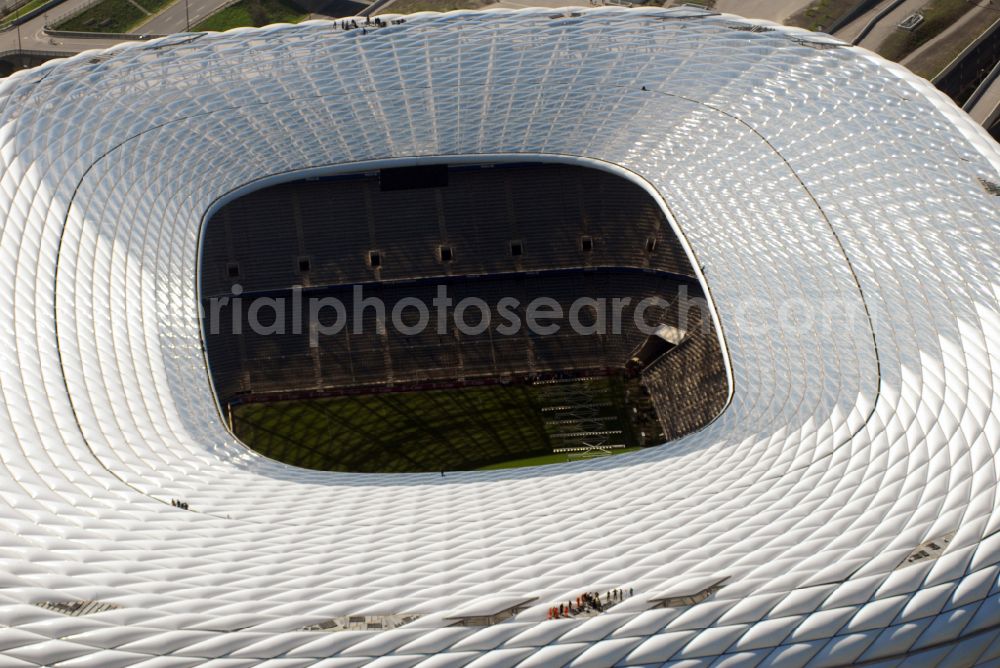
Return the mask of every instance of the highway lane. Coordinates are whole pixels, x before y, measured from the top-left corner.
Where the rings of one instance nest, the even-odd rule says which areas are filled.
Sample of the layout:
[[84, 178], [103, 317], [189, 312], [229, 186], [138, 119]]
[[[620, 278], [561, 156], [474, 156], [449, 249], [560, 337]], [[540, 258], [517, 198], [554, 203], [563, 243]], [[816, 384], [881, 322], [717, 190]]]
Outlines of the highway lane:
[[907, 0], [882, 19], [858, 45], [873, 51], [877, 50], [884, 40], [897, 30], [897, 24], [910, 15], [920, 10], [927, 4], [928, 0]]
[[[996, 117], [995, 113], [1000, 105], [1000, 76], [996, 76], [985, 91], [968, 112], [971, 117], [978, 123], [988, 128]], [[995, 74], [1000, 67], [999, 63], [991, 73]]]
[[194, 26], [224, 6], [230, 0], [177, 0], [164, 10], [136, 28], [134, 32], [141, 34], [158, 35], [166, 35], [181, 32], [186, 32], [190, 26]]
[[716, 11], [732, 13], [746, 17], [768, 20], [778, 23], [783, 23], [795, 13], [809, 5], [811, 0], [717, 0], [714, 7]]
[[849, 23], [838, 31], [837, 30], [836, 36], [846, 41], [853, 42], [870, 22], [894, 0], [883, 0], [874, 7]]

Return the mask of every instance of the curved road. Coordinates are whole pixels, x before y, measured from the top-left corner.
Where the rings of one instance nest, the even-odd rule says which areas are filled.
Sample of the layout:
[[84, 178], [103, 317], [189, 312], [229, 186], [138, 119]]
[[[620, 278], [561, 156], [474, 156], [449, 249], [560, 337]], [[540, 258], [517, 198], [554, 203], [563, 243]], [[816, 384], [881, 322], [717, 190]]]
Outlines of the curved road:
[[55, 39], [45, 34], [43, 29], [48, 18], [56, 19], [77, 11], [93, 0], [67, 0], [48, 13], [27, 21], [18, 28], [12, 28], [0, 33], [0, 55], [9, 56], [19, 51], [19, 41], [21, 50], [64, 55], [68, 56], [90, 49], [100, 49], [109, 47], [124, 40], [118, 39], [99, 39], [89, 38]]

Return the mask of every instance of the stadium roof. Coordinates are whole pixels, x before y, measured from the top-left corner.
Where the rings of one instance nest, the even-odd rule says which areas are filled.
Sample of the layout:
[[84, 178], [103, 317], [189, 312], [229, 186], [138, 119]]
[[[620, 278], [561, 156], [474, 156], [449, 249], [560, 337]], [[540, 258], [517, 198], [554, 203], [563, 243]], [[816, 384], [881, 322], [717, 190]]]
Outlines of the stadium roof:
[[[869, 53], [821, 36], [704, 11], [600, 9], [424, 13], [384, 27], [345, 31], [339, 23], [316, 22], [137, 43], [46, 64], [0, 83], [0, 356], [0, 651], [4, 665], [180, 666], [231, 658], [233, 667], [277, 658], [302, 667], [335, 656], [361, 664], [390, 655], [402, 665], [645, 664], [726, 656], [727, 665], [830, 665], [920, 658], [930, 665], [1000, 658], [1000, 529], [998, 244], [998, 145], [929, 84]], [[732, 402], [715, 423], [666, 447], [554, 467], [447, 474], [364, 475], [299, 470], [261, 458], [233, 439], [217, 411], [202, 353], [196, 280], [200, 228], [208, 210], [239, 189], [337, 166], [356, 170], [408, 158], [491, 160], [513, 155], [586, 162], [637, 178], [662, 200], [703, 271], [724, 338], [732, 379]], [[583, 621], [545, 621], [547, 608], [582, 592], [632, 587], [636, 594], [608, 613]], [[498, 599], [538, 599], [512, 621], [486, 628], [444, 628], [461, 608]], [[415, 622], [382, 633], [300, 631], [337, 615], [421, 614]], [[726, 578], [723, 588], [693, 606], [652, 610], [651, 597]], [[833, 328], [798, 314], [816, 304], [837, 315]]]

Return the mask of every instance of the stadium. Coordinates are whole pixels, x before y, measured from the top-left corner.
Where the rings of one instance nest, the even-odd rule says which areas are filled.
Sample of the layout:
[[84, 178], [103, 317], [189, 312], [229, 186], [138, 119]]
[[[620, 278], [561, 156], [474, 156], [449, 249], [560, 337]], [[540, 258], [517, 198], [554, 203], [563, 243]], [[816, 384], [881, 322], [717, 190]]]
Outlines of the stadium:
[[[1000, 375], [1000, 311], [997, 301], [1000, 153], [995, 142], [941, 93], [903, 68], [829, 36], [684, 6], [676, 9], [487, 10], [176, 35], [46, 63], [0, 83], [2, 189], [0, 375], [0, 658], [9, 666], [968, 666], [1000, 663]], [[552, 334], [497, 329], [497, 321], [531, 323], [538, 299], [572, 323]], [[416, 326], [443, 289], [453, 310], [426, 313], [437, 329]], [[599, 324], [617, 298], [625, 307], [613, 333]], [[466, 320], [454, 311], [473, 297], [485, 305]]]

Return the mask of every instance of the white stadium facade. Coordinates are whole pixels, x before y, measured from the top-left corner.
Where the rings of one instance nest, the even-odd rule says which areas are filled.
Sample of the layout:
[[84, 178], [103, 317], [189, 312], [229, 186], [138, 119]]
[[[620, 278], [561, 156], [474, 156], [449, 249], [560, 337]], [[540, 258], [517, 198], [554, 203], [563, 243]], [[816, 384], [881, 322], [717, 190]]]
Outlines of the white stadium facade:
[[[1000, 150], [985, 132], [926, 82], [874, 55], [825, 36], [698, 9], [599, 9], [422, 13], [372, 26], [327, 22], [176, 36], [50, 62], [0, 83], [0, 357], [0, 666], [275, 666], [1000, 666], [1000, 308]], [[197, 278], [202, 225], [212, 212], [240, 193], [294, 178], [425, 162], [498, 162], [527, 159], [593, 166], [637, 182], [661, 204], [709, 295], [725, 357], [730, 398], [717, 420], [661, 448], [540, 468], [424, 474], [353, 474], [296, 469], [255, 454], [230, 434], [215, 400], [203, 350]], [[613, 609], [585, 619], [546, 619], [552, 606], [580, 593], [622, 588], [633, 594]], [[366, 620], [367, 627], [332, 630], [343, 618]]]

